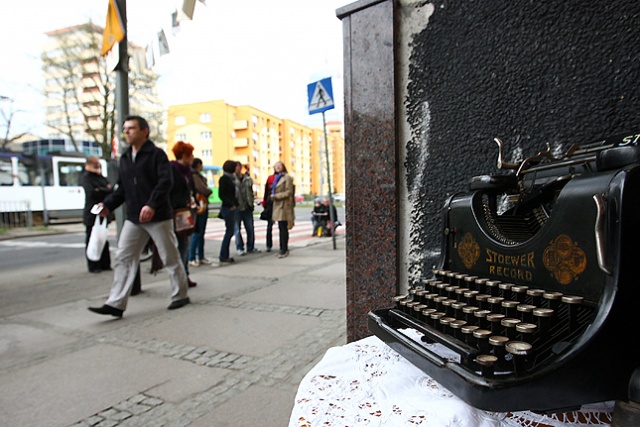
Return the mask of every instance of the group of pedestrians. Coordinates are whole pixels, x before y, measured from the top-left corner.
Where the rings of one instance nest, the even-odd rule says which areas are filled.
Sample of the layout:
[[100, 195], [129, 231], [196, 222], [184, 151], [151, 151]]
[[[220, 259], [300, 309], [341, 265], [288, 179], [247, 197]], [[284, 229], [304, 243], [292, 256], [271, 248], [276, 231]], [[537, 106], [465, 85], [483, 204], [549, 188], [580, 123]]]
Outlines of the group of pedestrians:
[[[114, 266], [114, 275], [109, 295], [103, 306], [87, 308], [97, 314], [122, 317], [139, 271], [140, 256], [144, 248], [152, 240], [157, 255], [168, 274], [171, 288], [171, 303], [167, 309], [178, 309], [190, 303], [187, 290], [198, 285], [189, 279], [189, 267], [211, 263], [204, 255], [204, 237], [208, 216], [208, 198], [211, 193], [201, 172], [203, 168], [202, 161], [193, 156], [194, 146], [179, 140], [172, 149], [176, 159], [170, 162], [165, 152], [149, 140], [149, 124], [141, 116], [129, 116], [124, 120], [123, 131], [128, 147], [120, 158], [117, 184], [112, 187], [101, 173], [99, 157], [91, 156], [87, 158], [83, 180], [85, 192], [85, 209], [83, 221], [86, 227], [87, 244], [97, 215], [103, 218], [111, 217], [115, 209], [124, 204], [125, 220], [120, 233]], [[253, 219], [254, 200], [253, 183], [247, 165], [243, 174], [240, 162], [228, 160], [223, 164], [223, 174], [219, 180], [219, 196], [222, 201], [219, 217], [225, 221], [225, 233], [219, 255], [220, 264], [234, 262], [229, 252], [231, 237], [235, 235], [238, 254], [256, 253]], [[269, 177], [263, 201], [268, 218], [270, 231], [274, 223], [278, 224], [280, 245], [279, 258], [288, 257], [289, 230], [294, 227], [294, 182], [281, 161], [274, 164], [274, 174]], [[108, 242], [99, 261], [87, 260], [90, 273], [111, 270]], [[188, 211], [188, 216], [195, 213], [194, 226], [187, 231], [176, 229], [174, 213]], [[270, 232], [267, 237], [267, 252], [271, 251], [273, 244]], [[246, 248], [240, 230], [241, 225], [245, 227], [247, 237]]]
[[[261, 252], [255, 246], [254, 218], [253, 214], [255, 198], [254, 200], [253, 184], [248, 165], [242, 174], [242, 164], [228, 159], [223, 165], [223, 173], [219, 181], [219, 196], [222, 202], [219, 215], [225, 222], [225, 231], [220, 250], [219, 259], [220, 263], [232, 263], [236, 261], [230, 255], [230, 246], [231, 238], [235, 236], [236, 248], [238, 255], [242, 255]], [[266, 251], [271, 252], [273, 245], [272, 231], [274, 222], [278, 224], [280, 250], [277, 258], [286, 258], [289, 254], [288, 242], [289, 238], [289, 230], [295, 225], [294, 204], [294, 192], [293, 179], [287, 172], [286, 168], [282, 162], [278, 161], [274, 166], [274, 174], [269, 176], [266, 183], [263, 201], [264, 211], [260, 218], [268, 221], [267, 228]], [[241, 226], [245, 227], [247, 240], [245, 249], [245, 243], [241, 233]]]

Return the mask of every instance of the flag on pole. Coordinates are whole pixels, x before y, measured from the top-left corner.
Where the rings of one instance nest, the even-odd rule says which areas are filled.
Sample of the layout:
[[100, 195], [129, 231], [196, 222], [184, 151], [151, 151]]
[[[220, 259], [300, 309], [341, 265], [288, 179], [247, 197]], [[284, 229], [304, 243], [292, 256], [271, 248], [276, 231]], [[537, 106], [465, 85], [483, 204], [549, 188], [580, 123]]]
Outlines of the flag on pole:
[[115, 43], [120, 42], [124, 37], [124, 27], [117, 5], [115, 4], [115, 0], [109, 0], [108, 8], [105, 27], [103, 34], [103, 41], [101, 53], [102, 56], [106, 55], [111, 50]]
[[160, 56], [170, 53], [168, 42], [164, 30], [161, 29], [158, 33], [159, 52]]
[[186, 17], [190, 20], [194, 19], [193, 18], [195, 6], [195, 0], [183, 0], [182, 11]]

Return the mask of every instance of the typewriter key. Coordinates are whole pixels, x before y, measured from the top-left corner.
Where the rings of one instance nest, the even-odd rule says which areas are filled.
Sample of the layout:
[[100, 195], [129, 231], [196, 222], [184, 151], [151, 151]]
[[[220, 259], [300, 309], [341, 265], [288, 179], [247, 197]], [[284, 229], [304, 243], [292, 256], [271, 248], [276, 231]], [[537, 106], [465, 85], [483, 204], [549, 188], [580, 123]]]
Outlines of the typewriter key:
[[451, 271], [451, 272], [446, 273], [446, 277], [445, 281], [449, 284], [454, 284], [455, 278], [456, 275], [461, 273]]
[[505, 314], [508, 317], [517, 317], [517, 307], [520, 303], [518, 301], [512, 300], [503, 300], [501, 303], [502, 308], [501, 312]]
[[477, 347], [480, 352], [486, 353], [490, 353], [491, 348], [488, 341], [489, 337], [493, 335], [490, 330], [482, 329], [477, 329], [472, 332], [473, 336], [477, 341]]
[[516, 375], [524, 373], [526, 365], [526, 360], [532, 349], [532, 345], [528, 343], [520, 341], [509, 341], [505, 347], [506, 351], [513, 356], [513, 361], [514, 371]]
[[521, 318], [523, 322], [532, 323], [533, 323], [533, 310], [538, 307], [533, 305], [523, 304], [519, 304], [516, 308], [516, 309], [519, 314], [519, 316], [515, 316], [515, 317], [519, 317]]
[[465, 297], [465, 302], [470, 305], [474, 305], [476, 302], [476, 297], [479, 293], [479, 291], [475, 290], [471, 290], [463, 293], [464, 299]]
[[434, 312], [429, 315], [430, 319], [430, 325], [435, 328], [439, 330], [439, 320], [447, 315], [443, 312]]
[[500, 362], [504, 361], [505, 355], [506, 353], [505, 348], [505, 344], [510, 340], [508, 337], [499, 335], [494, 335], [489, 337], [488, 341], [492, 348], [492, 352], [497, 358], [499, 363]]
[[520, 340], [528, 343], [532, 343], [534, 334], [536, 333], [538, 329], [537, 325], [530, 323], [526, 323], [522, 322], [516, 325], [516, 332], [520, 333]]
[[476, 357], [474, 361], [480, 366], [482, 376], [489, 378], [493, 378], [494, 374], [494, 365], [498, 360], [495, 356], [486, 354], [481, 354]]
[[489, 324], [486, 319], [486, 316], [491, 313], [489, 310], [484, 310], [480, 309], [473, 312], [474, 317], [475, 319], [475, 323], [479, 326], [484, 329], [488, 329], [489, 328]]
[[551, 309], [545, 308], [537, 308], [533, 310], [533, 315], [536, 320], [539, 330], [541, 334], [545, 334], [549, 329], [551, 325], [552, 318], [555, 317], [555, 311]]
[[452, 306], [452, 304], [458, 302], [454, 299], [446, 299], [441, 302], [443, 308], [442, 309], [447, 315], [448, 316], [454, 316], [454, 312]]
[[541, 306], [542, 302], [542, 295], [543, 295], [545, 291], [541, 289], [530, 289], [526, 291], [527, 297], [525, 300], [525, 303], [536, 306]]
[[489, 324], [489, 328], [493, 334], [498, 335], [503, 334], [504, 330], [503, 326], [501, 325], [501, 321], [505, 318], [505, 314], [492, 313], [486, 314], [486, 320]]
[[526, 286], [518, 285], [514, 285], [511, 289], [511, 294], [513, 299], [517, 301], [522, 303], [525, 301], [526, 297], [526, 293], [529, 288]]
[[478, 327], [479, 326], [466, 324], [460, 328], [460, 333], [461, 331], [463, 339], [468, 345], [475, 346], [477, 345], [477, 341], [475, 337], [473, 337], [473, 332], [480, 328]]
[[499, 291], [499, 296], [503, 298], [510, 298], [511, 290], [514, 285], [515, 284], [507, 283], [501, 283], [498, 285]]
[[550, 309], [554, 310], [558, 310], [557, 309], [561, 301], [563, 294], [559, 292], [544, 292], [543, 295], [543, 306]]
[[469, 288], [459, 288], [455, 290], [455, 299], [456, 297], [457, 301], [462, 302], [466, 301], [464, 298], [464, 294], [469, 291]]
[[464, 278], [465, 278], [469, 275], [465, 274], [458, 274], [454, 276], [455, 278], [454, 284], [460, 287], [464, 286]]
[[502, 297], [489, 297], [491, 298], [487, 298], [487, 303], [489, 304], [489, 308], [488, 309], [495, 313], [501, 313], [502, 311], [502, 301], [505, 299]]
[[421, 311], [421, 320], [428, 324], [432, 324], [430, 322], [430, 317], [431, 313], [435, 313], [436, 311], [436, 309], [432, 308], [426, 308]]
[[491, 295], [487, 294], [477, 294], [475, 297], [476, 304], [482, 309], [489, 309], [489, 305], [487, 301], [487, 299], [491, 297]]
[[401, 309], [400, 305], [400, 301], [406, 300], [406, 296], [404, 295], [398, 295], [393, 298], [393, 302], [395, 307], [399, 309]]
[[467, 304], [463, 302], [456, 302], [451, 304], [451, 306], [453, 310], [453, 316], [461, 319], [465, 317], [463, 312], [462, 311], [462, 310]]
[[454, 338], [461, 340], [463, 340], [462, 331], [461, 333], [461, 328], [466, 325], [467, 321], [456, 319], [458, 320], [451, 321], [449, 325], [452, 331], [452, 334]]
[[568, 311], [568, 324], [570, 332], [572, 332], [576, 330], [578, 326], [578, 310], [580, 306], [583, 302], [584, 298], [580, 296], [568, 296], [566, 295], [561, 298], [562, 303], [566, 304]]
[[448, 298], [453, 299], [457, 298], [456, 297], [455, 291], [460, 287], [456, 285], [450, 285], [452, 286], [447, 286], [445, 289], [445, 294]]
[[468, 306], [466, 306], [462, 308], [462, 312], [464, 313], [464, 319], [470, 324], [475, 324], [475, 321], [474, 312], [480, 310], [479, 307], [466, 305]]
[[504, 318], [501, 320], [501, 324], [504, 328], [505, 334], [509, 339], [514, 340], [515, 340], [517, 334], [516, 327], [519, 323], [522, 323], [520, 319], [512, 318]]
[[491, 296], [499, 296], [498, 290], [499, 291], [498, 285], [502, 282], [494, 280], [490, 280], [485, 283], [485, 293], [489, 294]]
[[455, 321], [456, 319], [452, 317], [441, 317], [439, 320], [439, 327], [440, 331], [449, 335], [452, 335], [452, 331], [449, 326], [451, 322]]
[[484, 278], [479, 278], [475, 280], [475, 286], [474, 290], [476, 290], [483, 293], [486, 291], [486, 282], [490, 279]]

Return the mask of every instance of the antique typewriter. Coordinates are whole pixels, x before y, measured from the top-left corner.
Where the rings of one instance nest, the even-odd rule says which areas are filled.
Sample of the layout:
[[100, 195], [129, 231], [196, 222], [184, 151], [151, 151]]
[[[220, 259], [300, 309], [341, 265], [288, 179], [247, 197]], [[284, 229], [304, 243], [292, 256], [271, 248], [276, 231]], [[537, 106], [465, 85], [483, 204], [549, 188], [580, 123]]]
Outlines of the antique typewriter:
[[561, 156], [553, 156], [549, 148], [514, 165], [503, 161], [503, 143], [498, 139], [498, 167], [502, 174], [471, 178], [469, 193], [452, 195], [444, 204], [441, 255], [430, 276], [389, 302], [389, 308], [373, 310], [368, 315], [368, 329], [396, 351], [470, 405], [481, 409], [503, 412], [525, 410], [551, 412], [568, 410], [590, 403], [616, 400], [636, 412], [640, 383], [640, 331], [635, 329], [640, 323], [640, 170], [640, 134], [627, 134], [571, 148]]

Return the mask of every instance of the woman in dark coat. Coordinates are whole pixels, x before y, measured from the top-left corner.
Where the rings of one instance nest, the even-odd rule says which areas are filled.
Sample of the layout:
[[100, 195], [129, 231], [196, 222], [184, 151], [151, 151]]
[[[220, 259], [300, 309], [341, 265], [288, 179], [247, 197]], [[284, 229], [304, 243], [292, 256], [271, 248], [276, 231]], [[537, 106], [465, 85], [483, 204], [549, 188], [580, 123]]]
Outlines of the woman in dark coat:
[[[172, 147], [172, 151], [177, 159], [170, 162], [173, 174], [173, 186], [169, 195], [171, 206], [174, 210], [185, 208], [191, 209], [195, 204], [195, 188], [192, 175], [191, 166], [194, 159], [193, 152], [194, 148], [191, 144], [179, 141]], [[187, 276], [189, 276], [188, 262], [190, 234], [176, 233], [178, 244], [178, 248]], [[189, 287], [194, 287], [198, 285], [189, 278], [188, 283]]]
[[[86, 160], [85, 167], [82, 176], [82, 184], [85, 194], [85, 201], [83, 213], [83, 222], [86, 231], [85, 250], [88, 243], [95, 220], [96, 215], [92, 214], [90, 211], [93, 206], [103, 201], [107, 195], [112, 192], [112, 186], [108, 181], [101, 173], [101, 166], [99, 157], [95, 156], [88, 156]], [[92, 261], [87, 258], [88, 271], [92, 273], [99, 273], [105, 270], [111, 270], [109, 246], [109, 242], [107, 241], [103, 250], [100, 261]]]
[[231, 239], [234, 235], [235, 227], [235, 211], [238, 205], [238, 202], [236, 194], [235, 177], [236, 162], [228, 159], [223, 165], [223, 174], [219, 180], [219, 197], [222, 202], [220, 210], [220, 216], [225, 222], [225, 233], [220, 250], [219, 259], [221, 263], [231, 263], [235, 260], [229, 256], [229, 248]]

